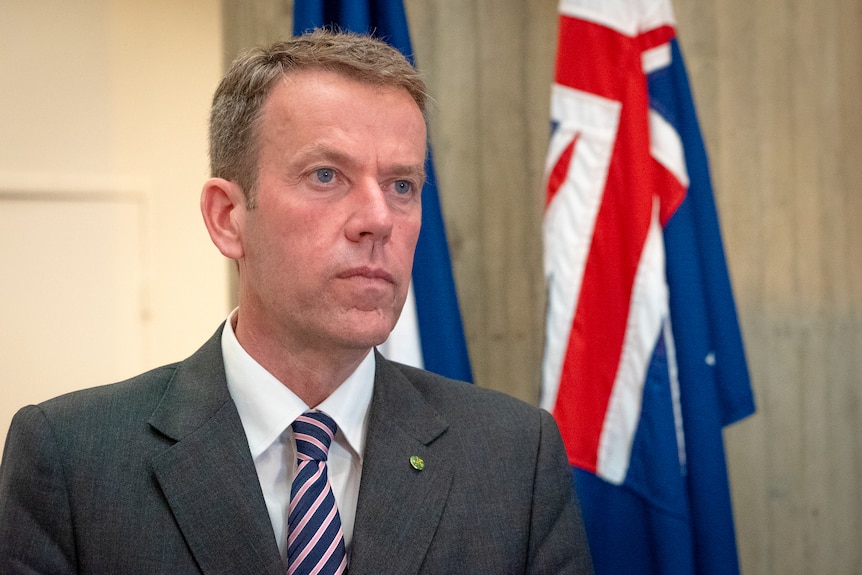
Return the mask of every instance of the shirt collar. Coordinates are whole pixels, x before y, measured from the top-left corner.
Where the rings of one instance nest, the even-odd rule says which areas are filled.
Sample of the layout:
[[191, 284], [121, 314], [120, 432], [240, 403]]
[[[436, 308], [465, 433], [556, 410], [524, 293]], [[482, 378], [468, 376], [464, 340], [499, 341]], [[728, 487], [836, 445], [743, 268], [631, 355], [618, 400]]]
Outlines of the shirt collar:
[[[248, 354], [238, 342], [232, 327], [232, 321], [236, 308], [228, 318], [224, 327], [221, 342], [228, 388], [236, 406], [247, 437], [252, 455], [255, 459], [280, 438], [287, 428], [297, 417], [311, 408]], [[374, 354], [369, 352], [353, 373], [327, 398], [315, 408], [331, 416], [338, 427], [337, 441], [340, 435], [352, 451], [361, 459], [364, 451], [368, 415], [373, 391], [375, 368]]]

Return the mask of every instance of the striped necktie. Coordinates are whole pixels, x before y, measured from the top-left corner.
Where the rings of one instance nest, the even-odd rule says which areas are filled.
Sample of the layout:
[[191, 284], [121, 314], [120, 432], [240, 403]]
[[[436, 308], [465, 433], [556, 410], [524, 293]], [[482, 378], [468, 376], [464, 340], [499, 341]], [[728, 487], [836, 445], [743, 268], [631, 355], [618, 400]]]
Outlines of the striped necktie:
[[292, 485], [288, 522], [288, 575], [308, 575], [315, 574], [328, 575], [345, 573], [347, 560], [340, 517], [328, 478], [326, 462], [331, 441], [337, 429], [335, 422], [328, 416], [320, 412], [306, 412], [292, 424], [297, 449], [298, 465]]

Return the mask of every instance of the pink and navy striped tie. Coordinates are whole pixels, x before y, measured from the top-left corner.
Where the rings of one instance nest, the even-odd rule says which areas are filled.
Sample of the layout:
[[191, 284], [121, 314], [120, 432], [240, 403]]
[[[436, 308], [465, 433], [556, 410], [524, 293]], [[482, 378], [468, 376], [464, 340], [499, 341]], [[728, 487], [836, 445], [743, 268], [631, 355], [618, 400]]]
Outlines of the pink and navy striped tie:
[[314, 574], [329, 575], [345, 573], [347, 560], [341, 521], [328, 477], [326, 463], [329, 447], [337, 429], [335, 422], [328, 416], [320, 412], [306, 412], [292, 424], [297, 449], [298, 465], [292, 485], [288, 522], [288, 575], [310, 575]]

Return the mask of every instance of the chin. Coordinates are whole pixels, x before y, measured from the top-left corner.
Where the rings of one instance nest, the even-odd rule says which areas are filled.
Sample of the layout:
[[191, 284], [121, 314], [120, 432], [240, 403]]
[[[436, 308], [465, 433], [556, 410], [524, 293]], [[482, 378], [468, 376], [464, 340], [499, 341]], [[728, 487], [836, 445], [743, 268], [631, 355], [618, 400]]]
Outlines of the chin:
[[370, 348], [381, 344], [386, 341], [394, 327], [395, 323], [394, 319], [383, 319], [378, 314], [371, 318], [365, 317], [360, 317], [344, 325], [341, 332], [344, 340], [348, 341], [357, 348]]
[[371, 333], [368, 334], [364, 337], [357, 337], [363, 342], [359, 345], [362, 347], [375, 347], [384, 343], [389, 337], [392, 330], [390, 328], [389, 330]]

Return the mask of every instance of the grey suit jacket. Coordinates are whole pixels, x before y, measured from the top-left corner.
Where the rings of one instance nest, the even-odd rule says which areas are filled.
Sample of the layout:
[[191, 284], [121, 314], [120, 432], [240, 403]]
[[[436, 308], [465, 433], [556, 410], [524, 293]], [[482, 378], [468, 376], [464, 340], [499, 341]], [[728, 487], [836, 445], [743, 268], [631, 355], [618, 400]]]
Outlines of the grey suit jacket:
[[[20, 411], [12, 422], [0, 470], [0, 574], [18, 573], [179, 574], [284, 574], [284, 570], [239, 416], [227, 390], [218, 331], [200, 350], [183, 362], [159, 368], [124, 382], [77, 392]], [[390, 362], [378, 356], [349, 574], [440, 574], [591, 573], [590, 560], [578, 507], [571, 493], [570, 472], [556, 426], [548, 414], [509, 397]], [[425, 460], [425, 468], [419, 472], [408, 463], [413, 454]]]

